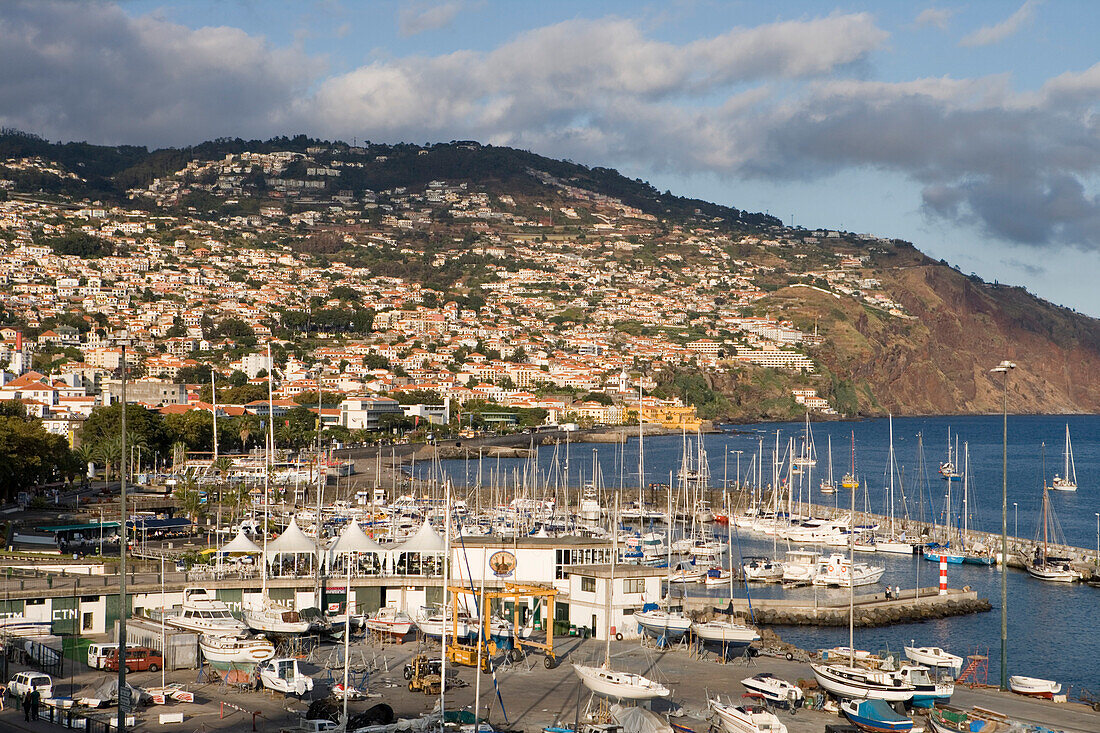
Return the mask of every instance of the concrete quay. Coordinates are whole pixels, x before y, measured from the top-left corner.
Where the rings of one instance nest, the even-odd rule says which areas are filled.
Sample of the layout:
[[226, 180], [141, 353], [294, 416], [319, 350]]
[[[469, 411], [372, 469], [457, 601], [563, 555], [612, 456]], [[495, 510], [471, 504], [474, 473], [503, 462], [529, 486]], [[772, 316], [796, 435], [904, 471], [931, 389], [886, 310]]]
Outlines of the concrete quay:
[[[539, 733], [547, 725], [570, 725], [584, 714], [590, 696], [572, 670], [571, 663], [602, 662], [605, 646], [599, 641], [568, 637], [557, 643], [558, 665], [547, 671], [538, 657], [498, 667], [495, 685], [492, 676], [481, 676], [480, 712], [500, 728]], [[660, 654], [635, 642], [612, 642], [611, 657], [614, 668], [640, 673], [664, 683], [674, 692], [669, 700], [654, 701], [653, 712], [673, 714], [670, 720], [698, 733], [708, 730], [706, 696], [717, 694], [739, 702], [746, 691], [740, 680], [765, 671], [790, 681], [813, 680], [808, 664], [767, 657], [722, 664], [712, 656], [701, 657], [682, 648]], [[216, 682], [196, 681], [195, 671], [168, 672], [167, 682], [180, 682], [196, 696], [195, 704], [178, 703], [141, 709], [138, 730], [237, 731], [251, 729], [253, 711], [257, 711], [256, 730], [265, 733], [295, 730], [310, 701], [242, 690]], [[438, 644], [422, 646], [412, 641], [401, 645], [358, 642], [352, 648], [352, 667], [371, 669], [365, 689], [371, 697], [348, 705], [353, 715], [383, 701], [392, 706], [398, 717], [415, 717], [432, 710], [439, 698], [409, 691], [401, 673], [404, 664], [419, 650], [437, 656]], [[1100, 714], [1081, 704], [1041, 701], [988, 689], [957, 689], [951, 704], [966, 708], [977, 706], [1067, 733], [1094, 733], [1100, 729]], [[301, 663], [315, 679], [314, 700], [328, 696], [332, 682], [343, 678], [335, 646], [329, 644]], [[791, 733], [821, 733], [826, 725], [844, 722], [834, 713], [801, 709], [792, 714], [782, 710], [777, 713]], [[475, 692], [475, 670], [459, 666], [457, 676], [460, 686], [448, 688], [446, 699], [447, 710], [472, 710]], [[92, 670], [79, 663], [71, 685], [67, 677], [56, 681], [59, 693], [65, 695], [100, 683], [114, 674]], [[46, 723], [24, 723], [22, 713], [9, 704], [0, 715], [0, 730], [25, 732], [55, 729]], [[160, 686], [160, 673], [139, 672], [129, 677], [138, 686]], [[184, 724], [167, 727], [158, 725], [159, 712], [184, 712]], [[352, 684], [361, 685], [361, 673], [352, 673]], [[925, 724], [922, 715], [915, 716], [918, 725]]]
[[[988, 599], [978, 598], [976, 593], [968, 589], [949, 589], [941, 596], [936, 588], [903, 589], [897, 597], [887, 598], [884, 593], [855, 595], [853, 607], [855, 625], [861, 627], [878, 626], [919, 621], [989, 611], [992, 607]], [[750, 601], [745, 598], [737, 598], [729, 602], [735, 615], [751, 618], [758, 625], [787, 625], [848, 626], [850, 610], [848, 603], [830, 604], [808, 604], [803, 600], [771, 599], [757, 599]], [[705, 616], [713, 613], [715, 598], [689, 598], [684, 601], [685, 612]]]

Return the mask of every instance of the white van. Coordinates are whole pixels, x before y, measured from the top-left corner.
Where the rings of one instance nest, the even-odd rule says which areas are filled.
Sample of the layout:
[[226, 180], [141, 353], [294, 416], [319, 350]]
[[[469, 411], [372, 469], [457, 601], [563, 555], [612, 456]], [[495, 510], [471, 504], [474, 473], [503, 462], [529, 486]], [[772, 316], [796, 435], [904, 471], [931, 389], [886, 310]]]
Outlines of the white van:
[[[116, 642], [111, 643], [94, 643], [89, 645], [87, 661], [88, 666], [93, 669], [104, 669], [106, 660], [120, 645]], [[127, 650], [136, 648], [140, 645], [127, 643]]]

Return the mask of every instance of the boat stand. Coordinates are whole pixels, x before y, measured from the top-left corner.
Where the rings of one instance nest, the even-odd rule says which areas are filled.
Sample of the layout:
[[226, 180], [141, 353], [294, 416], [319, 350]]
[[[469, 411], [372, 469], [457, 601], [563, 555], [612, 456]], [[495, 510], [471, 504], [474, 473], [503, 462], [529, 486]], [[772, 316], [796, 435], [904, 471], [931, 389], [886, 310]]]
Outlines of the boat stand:
[[589, 699], [585, 707], [582, 718], [588, 722], [599, 724], [606, 724], [613, 723], [614, 719], [610, 710], [610, 703], [606, 698], [599, 696], [594, 693], [590, 693]]
[[680, 637], [680, 639], [674, 642], [666, 635], [653, 637], [643, 633], [640, 637], [640, 643], [643, 648], [655, 650], [661, 652], [673, 651], [678, 648], [689, 648], [686, 634]]

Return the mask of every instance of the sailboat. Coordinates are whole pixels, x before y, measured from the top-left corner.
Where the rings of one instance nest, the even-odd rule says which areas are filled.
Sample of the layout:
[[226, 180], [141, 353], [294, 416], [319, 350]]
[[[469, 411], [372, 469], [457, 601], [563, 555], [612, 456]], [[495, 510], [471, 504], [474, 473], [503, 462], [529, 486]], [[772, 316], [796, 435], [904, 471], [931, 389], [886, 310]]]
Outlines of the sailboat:
[[822, 494], [834, 494], [836, 490], [836, 486], [833, 475], [833, 467], [831, 445], [831, 435], [827, 436], [828, 466], [828, 478], [821, 481], [819, 489]]
[[859, 488], [859, 482], [856, 477], [855, 464], [854, 431], [851, 432], [851, 471], [843, 476], [841, 484], [842, 488], [854, 490]]
[[957, 459], [957, 450], [953, 452], [952, 448], [950, 428], [949, 427], [947, 441], [947, 460], [939, 465], [939, 471], [944, 480], [953, 481], [957, 481], [961, 479], [957, 469], [956, 463]]
[[[268, 504], [270, 489], [270, 479], [273, 462], [274, 437], [272, 372], [274, 372], [270, 343], [267, 350], [268, 358], [268, 422], [269, 432], [265, 460], [263, 517], [264, 515], [264, 540], [261, 564], [262, 574], [261, 598], [255, 605], [243, 609], [242, 614], [245, 623], [252, 631], [277, 635], [294, 635], [306, 633], [310, 627], [310, 622], [304, 619], [296, 612], [274, 603], [268, 594], [267, 587], [268, 538], [270, 533], [267, 524], [269, 520]], [[292, 517], [291, 524], [296, 527]]]
[[1052, 534], [1057, 540], [1058, 532], [1057, 522], [1050, 504], [1048, 488], [1044, 480], [1041, 521], [1042, 544], [1036, 547], [1034, 557], [1026, 564], [1026, 569], [1029, 574], [1041, 580], [1051, 582], [1072, 582], [1078, 578], [1078, 574], [1072, 569], [1067, 558], [1061, 558], [1051, 557], [1048, 552], [1048, 544]]
[[[889, 482], [889, 529], [886, 534], [876, 536], [874, 542], [876, 551], [890, 553], [911, 555], [915, 552], [916, 546], [907, 536], [904, 530], [899, 533], [895, 526], [895, 476], [897, 467], [894, 449], [892, 415], [889, 419], [889, 453], [888, 460]], [[904, 507], [904, 490], [902, 494]], [[908, 511], [906, 507], [906, 516], [908, 516]]]
[[[591, 692], [605, 697], [623, 700], [650, 700], [671, 695], [671, 691], [666, 687], [641, 675], [611, 669], [610, 660], [612, 590], [614, 586], [615, 570], [618, 560], [617, 532], [613, 532], [613, 550], [610, 569], [610, 578], [605, 589], [605, 627], [606, 641], [604, 662], [601, 667], [574, 663], [572, 668], [582, 682]], [[618, 526], [618, 495], [612, 518], [612, 527]]]
[[[849, 583], [849, 664], [827, 663], [811, 664], [811, 669], [819, 685], [834, 696], [852, 699], [875, 699], [890, 702], [906, 702], [912, 699], [917, 687], [894, 672], [857, 667], [855, 661], [854, 630], [854, 583]], [[854, 564], [854, 537], [849, 534], [849, 550], [848, 565]], [[853, 493], [851, 499], [851, 514], [855, 516], [855, 498]]]
[[1051, 483], [1050, 488], [1058, 491], [1076, 491], [1078, 487], [1075, 471], [1072, 450], [1069, 427], [1067, 422], [1065, 436], [1065, 445], [1063, 455], [1064, 463], [1062, 476], [1055, 474]]
[[925, 546], [923, 554], [925, 559], [932, 562], [944, 562], [952, 564], [963, 564], [965, 556], [962, 547], [962, 540], [953, 537], [956, 525], [953, 518], [954, 510], [952, 498], [951, 481], [947, 485], [947, 490], [944, 507], [944, 522], [943, 526], [945, 534], [941, 543], [931, 543]]
[[[755, 641], [759, 641], [760, 637], [756, 630], [746, 625], [734, 622], [732, 616], [726, 620], [714, 619], [704, 623], [691, 622], [691, 631], [700, 641], [720, 644], [727, 649], [734, 651], [746, 648]], [[732, 570], [732, 551], [730, 552], [730, 570], [726, 574], [729, 585], [730, 599], [734, 594], [734, 574]], [[732, 550], [733, 546], [732, 527], [727, 524], [727, 540]], [[725, 500], [727, 515], [731, 509], [728, 491], [725, 496]]]

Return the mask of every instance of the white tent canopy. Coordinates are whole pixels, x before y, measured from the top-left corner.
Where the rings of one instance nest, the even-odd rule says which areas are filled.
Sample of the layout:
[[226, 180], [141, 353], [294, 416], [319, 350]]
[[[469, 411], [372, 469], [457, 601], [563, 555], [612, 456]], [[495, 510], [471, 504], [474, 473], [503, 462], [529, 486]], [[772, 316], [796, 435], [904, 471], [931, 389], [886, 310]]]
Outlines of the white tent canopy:
[[223, 554], [258, 554], [262, 553], [262, 549], [244, 534], [243, 530], [240, 530], [235, 538], [220, 548], [219, 552]]
[[287, 529], [274, 540], [268, 543], [266, 554], [270, 557], [275, 555], [304, 554], [316, 553], [317, 549], [315, 542], [308, 537], [297, 525], [296, 520], [292, 517]]
[[435, 553], [443, 553], [446, 547], [444, 538], [433, 528], [429, 522], [425, 522], [419, 530], [405, 542], [391, 549], [395, 552], [430, 554]]
[[386, 551], [379, 544], [368, 536], [357, 522], [351, 520], [341, 532], [339, 536], [329, 550], [330, 557], [347, 553], [380, 553]]

